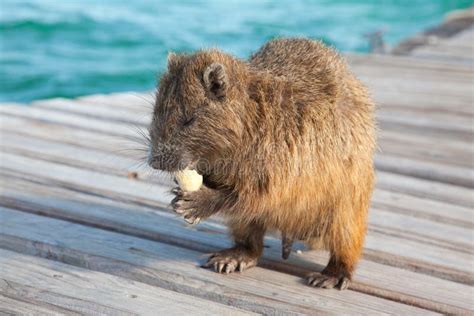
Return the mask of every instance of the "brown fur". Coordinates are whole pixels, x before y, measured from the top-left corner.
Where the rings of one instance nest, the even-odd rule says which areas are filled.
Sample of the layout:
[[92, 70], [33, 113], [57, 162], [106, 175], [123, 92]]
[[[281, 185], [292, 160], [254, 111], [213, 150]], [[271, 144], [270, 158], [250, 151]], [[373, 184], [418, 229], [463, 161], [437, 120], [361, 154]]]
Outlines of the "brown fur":
[[367, 214], [374, 181], [373, 158], [375, 143], [374, 106], [365, 88], [348, 69], [345, 62], [337, 53], [320, 42], [303, 39], [281, 39], [268, 42], [246, 62], [216, 50], [201, 51], [191, 55], [170, 55], [168, 73], [162, 77], [150, 131], [152, 146], [150, 164], [156, 168], [172, 171], [188, 166], [195, 167], [204, 177], [205, 186], [195, 193], [178, 192], [172, 206], [189, 219], [202, 219], [218, 212], [227, 217], [236, 245], [233, 249], [213, 255], [206, 266], [213, 266], [219, 271], [231, 272], [239, 268], [243, 257], [249, 259], [245, 266], [253, 266], [263, 250], [263, 236], [266, 230], [280, 230], [292, 238], [303, 240], [311, 246], [328, 248], [332, 258], [322, 274], [312, 274], [308, 280], [312, 286], [346, 288], [362, 251], [366, 229]]

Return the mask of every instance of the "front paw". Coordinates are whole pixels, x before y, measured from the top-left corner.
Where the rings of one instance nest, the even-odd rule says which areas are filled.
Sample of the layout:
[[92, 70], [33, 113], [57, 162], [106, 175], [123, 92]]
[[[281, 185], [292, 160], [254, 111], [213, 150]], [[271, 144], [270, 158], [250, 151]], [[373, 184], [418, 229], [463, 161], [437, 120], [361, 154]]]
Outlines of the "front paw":
[[183, 217], [186, 222], [192, 225], [199, 223], [203, 218], [207, 217], [205, 209], [203, 205], [206, 199], [205, 195], [205, 189], [201, 189], [196, 191], [190, 192], [184, 191], [179, 188], [174, 188], [171, 192], [177, 196], [172, 200], [171, 205], [172, 209], [178, 214]]

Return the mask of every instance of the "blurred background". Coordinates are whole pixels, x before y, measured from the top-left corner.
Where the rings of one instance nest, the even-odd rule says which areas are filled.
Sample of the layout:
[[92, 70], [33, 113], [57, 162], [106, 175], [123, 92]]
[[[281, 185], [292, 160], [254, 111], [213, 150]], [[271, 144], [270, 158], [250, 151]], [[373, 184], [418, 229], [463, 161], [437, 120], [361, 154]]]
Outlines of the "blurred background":
[[244, 59], [267, 40], [277, 36], [303, 36], [320, 39], [346, 52], [369, 52], [368, 33], [382, 31], [385, 44], [391, 46], [413, 34], [440, 23], [446, 13], [452, 10], [466, 8], [473, 4], [471, 0], [363, 0], [357, 1], [339, 0], [253, 1], [163, 1], [142, 0], [130, 1], [107, 1], [93, 0], [79, 1], [1, 0], [0, 5], [0, 102], [10, 101], [23, 102], [52, 97], [73, 97], [82, 95], [120, 91], [143, 91], [153, 89], [157, 77], [164, 69], [168, 51], [184, 52], [204, 48], [217, 46]]

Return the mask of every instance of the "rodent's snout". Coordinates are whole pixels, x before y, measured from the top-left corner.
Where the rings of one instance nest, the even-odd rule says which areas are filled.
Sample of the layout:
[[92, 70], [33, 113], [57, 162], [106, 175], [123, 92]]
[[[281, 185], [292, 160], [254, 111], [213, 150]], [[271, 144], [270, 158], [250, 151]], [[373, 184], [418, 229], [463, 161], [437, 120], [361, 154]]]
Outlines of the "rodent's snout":
[[148, 164], [151, 168], [159, 170], [162, 170], [162, 166], [160, 162], [160, 159], [157, 159], [157, 157], [152, 157], [154, 156], [149, 155], [147, 161]]
[[150, 148], [148, 155], [147, 162], [150, 167], [154, 169], [171, 172], [182, 170], [189, 166], [191, 161], [189, 159], [185, 159], [186, 155], [182, 154], [181, 151], [175, 148], [169, 148], [165, 146], [158, 146], [154, 148]]
[[170, 171], [172, 171], [167, 169], [169, 169], [170, 161], [170, 155], [165, 155], [162, 149], [160, 149], [150, 148], [148, 154], [147, 162], [150, 167], [157, 170]]

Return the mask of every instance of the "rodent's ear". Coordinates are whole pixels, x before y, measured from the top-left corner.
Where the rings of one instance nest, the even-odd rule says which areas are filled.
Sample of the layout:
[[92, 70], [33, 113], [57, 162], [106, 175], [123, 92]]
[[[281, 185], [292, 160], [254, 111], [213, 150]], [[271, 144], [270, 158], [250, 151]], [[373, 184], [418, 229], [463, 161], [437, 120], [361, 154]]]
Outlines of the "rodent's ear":
[[180, 62], [182, 58], [181, 56], [175, 53], [169, 51], [167, 59], [168, 69], [170, 71], [176, 68]]
[[217, 63], [213, 63], [206, 68], [203, 74], [203, 79], [205, 87], [211, 96], [219, 100], [223, 100], [226, 95], [228, 84], [228, 80], [225, 68], [222, 64]]

